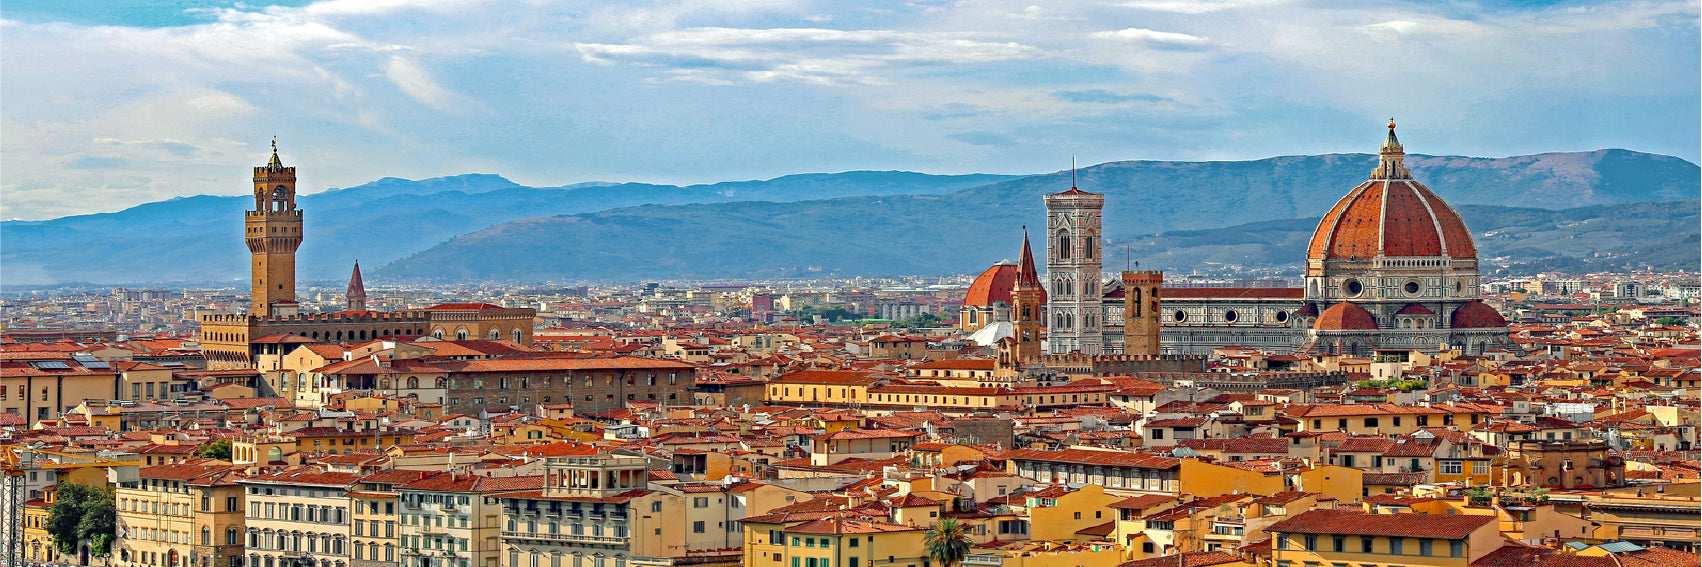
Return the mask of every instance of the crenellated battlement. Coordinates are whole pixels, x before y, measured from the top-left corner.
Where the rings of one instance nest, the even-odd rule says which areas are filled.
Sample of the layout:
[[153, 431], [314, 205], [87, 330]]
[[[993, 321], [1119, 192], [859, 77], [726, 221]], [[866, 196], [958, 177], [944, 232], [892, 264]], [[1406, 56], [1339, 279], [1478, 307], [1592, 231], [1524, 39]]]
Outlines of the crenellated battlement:
[[260, 211], [250, 210], [244, 211], [245, 219], [254, 220], [265, 220], [280, 217], [286, 217], [278, 220], [300, 220], [302, 216], [302, 210], [298, 209], [284, 210]]
[[260, 316], [244, 314], [206, 314], [201, 317], [202, 323], [227, 323], [266, 325], [315, 323], [320, 324], [351, 324], [385, 322], [425, 323], [428, 319], [413, 312], [403, 312], [395, 313], [366, 311], [352, 313], [346, 312], [332, 313], [300, 314], [285, 316]]
[[1089, 355], [1077, 353], [1043, 355], [1038, 361], [1044, 364], [1049, 363], [1115, 362], [1158, 361], [1203, 361], [1208, 357], [1204, 355], [1180, 354], [1132, 355]]
[[292, 166], [287, 167], [281, 166], [257, 166], [253, 168], [254, 172], [254, 177], [257, 181], [264, 179], [273, 179], [279, 177], [283, 177], [294, 178], [296, 168]]
[[1127, 285], [1162, 285], [1164, 280], [1163, 275], [1163, 271], [1157, 270], [1141, 270], [1137, 271], [1123, 271], [1121, 274], [1121, 281]]

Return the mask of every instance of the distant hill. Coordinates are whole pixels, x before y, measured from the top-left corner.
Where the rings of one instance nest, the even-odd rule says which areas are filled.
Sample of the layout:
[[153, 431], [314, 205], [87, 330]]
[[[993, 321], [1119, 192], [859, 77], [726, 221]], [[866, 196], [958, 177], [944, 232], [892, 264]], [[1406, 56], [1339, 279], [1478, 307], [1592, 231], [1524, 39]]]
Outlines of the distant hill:
[[[689, 186], [593, 183], [550, 188], [525, 187], [495, 175], [469, 175], [414, 181], [392, 178], [300, 197], [307, 225], [299, 259], [300, 279], [342, 279], [355, 258], [385, 269], [368, 276], [460, 281], [467, 279], [542, 280], [838, 274], [929, 274], [978, 271], [991, 262], [1014, 254], [1021, 225], [1044, 225], [1040, 195], [1068, 188], [1068, 171], [1024, 177], [989, 175], [936, 176], [917, 173], [861, 171]], [[0, 223], [0, 266], [7, 284], [240, 280], [248, 278], [240, 222], [251, 198], [198, 196], [146, 204], [115, 213]], [[1178, 230], [1206, 229], [1319, 215], [1368, 174], [1377, 158], [1367, 154], [1336, 154], [1228, 162], [1117, 161], [1079, 170], [1081, 188], [1107, 194], [1106, 227], [1110, 239], [1126, 239]], [[1699, 167], [1679, 158], [1619, 150], [1499, 158], [1407, 156], [1415, 175], [1453, 203], [1559, 208], [1697, 197]]]
[[[1043, 194], [1068, 188], [1068, 172], [1013, 179], [942, 195], [858, 197], [785, 203], [742, 202], [677, 206], [643, 206], [583, 214], [525, 219], [490, 227], [399, 260], [377, 272], [383, 277], [440, 280], [584, 280], [642, 278], [792, 277], [816, 274], [867, 275], [970, 273], [1016, 253], [1021, 226], [1044, 226]], [[1105, 227], [1113, 259], [1120, 241], [1180, 230], [1211, 234], [1235, 227], [1217, 237], [1259, 240], [1262, 231], [1291, 238], [1285, 227], [1316, 222], [1289, 220], [1317, 216], [1366, 177], [1377, 159], [1369, 155], [1290, 156], [1247, 162], [1113, 162], [1080, 170], [1080, 187], [1107, 195]], [[1561, 208], [1630, 202], [1695, 198], [1699, 189], [1697, 165], [1675, 158], [1615, 150], [1494, 159], [1408, 156], [1414, 175], [1461, 209], [1471, 204]], [[1252, 242], [1235, 247], [1214, 241], [1212, 251], [1168, 250], [1173, 260], [1153, 264], [1181, 270], [1207, 266], [1206, 262], [1288, 266], [1298, 264], [1303, 256], [1270, 249], [1268, 258]], [[1520, 261], [1536, 262], [1541, 254], [1569, 256], [1602, 250], [1594, 240], [1549, 244], [1541, 233], [1520, 241]], [[1638, 246], [1636, 228], [1617, 224], [1620, 245]], [[1149, 248], [1135, 257], [1158, 259], [1159, 249]], [[1483, 243], [1486, 256], [1499, 250], [1491, 241]], [[1586, 208], [1567, 213], [1585, 215], [1606, 211]]]
[[[769, 180], [679, 186], [630, 183], [590, 183], [550, 188], [523, 187], [497, 175], [475, 174], [414, 181], [394, 178], [297, 197], [305, 212], [304, 241], [298, 255], [298, 276], [303, 279], [342, 278], [356, 258], [375, 267], [461, 234], [514, 219], [594, 211], [645, 204], [711, 203], [738, 200], [790, 201], [859, 195], [941, 194], [1014, 177], [1006, 175], [936, 175], [891, 171], [857, 171], [841, 173], [791, 175]], [[139, 205], [119, 212], [66, 217], [47, 221], [8, 221], [0, 224], [0, 265], [5, 267], [4, 283], [16, 285], [79, 281], [114, 283], [245, 279], [247, 259], [241, 236], [242, 211], [252, 206], [252, 197], [195, 196]]]

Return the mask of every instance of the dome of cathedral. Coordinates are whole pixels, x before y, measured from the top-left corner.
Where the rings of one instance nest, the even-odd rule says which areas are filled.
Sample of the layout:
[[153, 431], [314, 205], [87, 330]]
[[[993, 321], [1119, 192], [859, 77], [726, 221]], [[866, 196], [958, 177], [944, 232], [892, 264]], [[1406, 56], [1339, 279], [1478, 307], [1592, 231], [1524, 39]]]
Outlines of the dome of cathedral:
[[1388, 138], [1382, 149], [1379, 166], [1368, 181], [1356, 187], [1331, 208], [1317, 228], [1308, 248], [1308, 259], [1367, 259], [1377, 257], [1440, 257], [1476, 259], [1475, 247], [1469, 231], [1457, 213], [1430, 189], [1413, 179], [1403, 164], [1404, 155], [1391, 123]]
[[1493, 328], [1506, 327], [1507, 323], [1503, 316], [1495, 309], [1480, 301], [1473, 301], [1464, 304], [1454, 311], [1451, 317], [1450, 326], [1454, 328]]
[[1319, 316], [1314, 325], [1315, 330], [1377, 330], [1378, 326], [1373, 315], [1364, 308], [1355, 303], [1339, 303], [1324, 310]]
[[1001, 301], [1007, 305], [1012, 305], [1012, 293], [1019, 274], [1019, 265], [1015, 262], [1004, 260], [991, 266], [976, 278], [971, 285], [963, 302], [963, 306], [982, 307], [990, 307]]

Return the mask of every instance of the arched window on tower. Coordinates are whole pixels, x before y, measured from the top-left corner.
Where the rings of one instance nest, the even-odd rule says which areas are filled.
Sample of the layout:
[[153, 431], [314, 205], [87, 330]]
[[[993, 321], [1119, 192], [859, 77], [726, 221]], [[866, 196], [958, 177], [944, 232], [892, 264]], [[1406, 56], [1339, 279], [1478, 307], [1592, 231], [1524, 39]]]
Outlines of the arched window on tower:
[[1140, 289], [1131, 287], [1128, 291], [1132, 296], [1132, 305], [1134, 309], [1130, 316], [1135, 317], [1141, 317], [1141, 310], [1142, 302]]
[[1070, 239], [1068, 233], [1064, 231], [1060, 231], [1056, 236], [1055, 247], [1056, 252], [1055, 256], [1060, 259], [1071, 259], [1071, 254]]
[[1084, 250], [1083, 257], [1090, 260], [1094, 258], [1096, 248], [1095, 243], [1096, 239], [1092, 236], [1085, 236], [1083, 239], [1083, 244]]

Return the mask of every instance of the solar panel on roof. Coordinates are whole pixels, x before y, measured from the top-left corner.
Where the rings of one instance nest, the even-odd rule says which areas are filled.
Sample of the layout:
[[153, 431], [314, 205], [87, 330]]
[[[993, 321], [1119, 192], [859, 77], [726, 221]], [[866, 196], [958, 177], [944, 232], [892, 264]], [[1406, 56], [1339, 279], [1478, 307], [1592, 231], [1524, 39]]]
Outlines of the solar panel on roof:
[[47, 370], [69, 370], [70, 366], [64, 362], [60, 361], [36, 361], [31, 363], [32, 366], [38, 369]]

